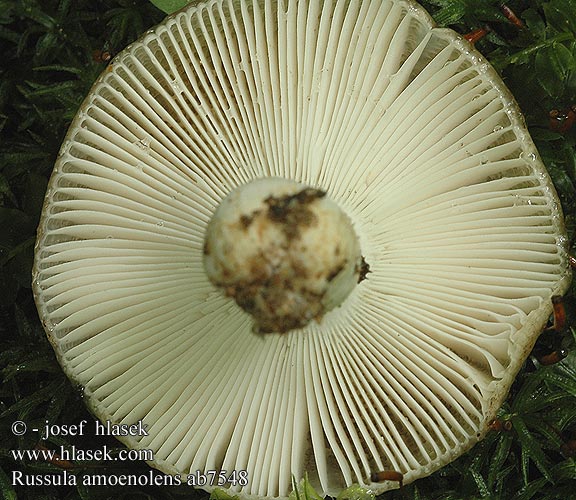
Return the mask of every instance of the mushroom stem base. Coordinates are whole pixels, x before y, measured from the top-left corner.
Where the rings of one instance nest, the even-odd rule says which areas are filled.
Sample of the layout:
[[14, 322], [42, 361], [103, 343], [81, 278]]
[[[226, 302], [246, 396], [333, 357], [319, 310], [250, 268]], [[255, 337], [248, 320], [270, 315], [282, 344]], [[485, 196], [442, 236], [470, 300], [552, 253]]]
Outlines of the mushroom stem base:
[[361, 255], [358, 240], [348, 216], [320, 190], [280, 178], [269, 178], [255, 181], [236, 189], [225, 198], [215, 212], [207, 228], [204, 249], [204, 266], [211, 282], [220, 288], [254, 319], [254, 330], [260, 333], [283, 333], [306, 326], [313, 320], [320, 321], [326, 312], [341, 304], [361, 278], [366, 265]]

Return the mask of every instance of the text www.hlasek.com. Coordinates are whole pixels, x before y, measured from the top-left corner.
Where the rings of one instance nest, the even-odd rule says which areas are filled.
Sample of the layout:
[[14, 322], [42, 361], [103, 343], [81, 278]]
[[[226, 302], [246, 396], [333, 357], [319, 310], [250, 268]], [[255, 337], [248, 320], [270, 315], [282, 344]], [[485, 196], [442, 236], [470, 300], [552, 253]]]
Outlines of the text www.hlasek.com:
[[[51, 463], [64, 469], [59, 473], [26, 474], [22, 471], [12, 471], [12, 486], [61, 486], [65, 485], [72, 486], [80, 484], [87, 486], [165, 486], [186, 484], [192, 486], [246, 486], [248, 482], [248, 473], [244, 470], [235, 471], [215, 470], [198, 471], [185, 474], [160, 474], [151, 470], [143, 474], [78, 474], [72, 471], [80, 461], [144, 461], [153, 462], [155, 453], [149, 449], [132, 450], [124, 449], [111, 451], [107, 445], [97, 450], [83, 450], [73, 445], [68, 447], [61, 446], [57, 449], [49, 449], [43, 446], [25, 450], [9, 450], [14, 462], [40, 462]], [[140, 422], [136, 425], [124, 428], [117, 425], [113, 427], [107, 422], [106, 432], [102, 432], [102, 424], [96, 422], [97, 435], [147, 435], [146, 426]], [[52, 435], [83, 435], [87, 421], [83, 421], [77, 426], [48, 426], [40, 433], [43, 440]], [[23, 421], [16, 421], [12, 427], [13, 434], [21, 436], [29, 430]], [[34, 427], [33, 431], [37, 432], [42, 431]]]
[[102, 449], [96, 450], [87, 450], [77, 449], [73, 444], [68, 450], [62, 445], [59, 450], [47, 449], [47, 448], [27, 450], [10, 450], [13, 459], [17, 461], [41, 461], [53, 463], [55, 462], [78, 461], [141, 461], [151, 461], [154, 457], [153, 451], [148, 449], [136, 450], [128, 450], [122, 449], [117, 451], [117, 456], [112, 455], [108, 447], [105, 444]]

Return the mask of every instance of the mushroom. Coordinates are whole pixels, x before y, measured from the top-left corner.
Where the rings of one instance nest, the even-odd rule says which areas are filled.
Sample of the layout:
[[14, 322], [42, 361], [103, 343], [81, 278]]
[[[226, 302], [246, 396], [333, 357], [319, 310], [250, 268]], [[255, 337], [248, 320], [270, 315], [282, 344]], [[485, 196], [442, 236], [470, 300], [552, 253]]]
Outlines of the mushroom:
[[431, 18], [415, 3], [404, 0], [213, 0], [181, 10], [119, 54], [96, 82], [70, 127], [51, 179], [39, 228], [33, 281], [39, 313], [65, 372], [83, 388], [87, 404], [99, 419], [117, 424], [144, 423], [148, 435], [120, 437], [129, 448], [154, 450], [153, 466], [172, 475], [211, 471], [242, 472], [242, 482], [228, 476], [227, 490], [244, 498], [286, 498], [293, 480], [306, 475], [320, 494], [334, 495], [355, 482], [379, 493], [425, 476], [459, 456], [485, 435], [514, 378], [552, 311], [551, 297], [564, 293], [570, 280], [565, 233], [559, 200], [513, 99], [494, 70], [471, 45], [450, 30], [434, 28]]

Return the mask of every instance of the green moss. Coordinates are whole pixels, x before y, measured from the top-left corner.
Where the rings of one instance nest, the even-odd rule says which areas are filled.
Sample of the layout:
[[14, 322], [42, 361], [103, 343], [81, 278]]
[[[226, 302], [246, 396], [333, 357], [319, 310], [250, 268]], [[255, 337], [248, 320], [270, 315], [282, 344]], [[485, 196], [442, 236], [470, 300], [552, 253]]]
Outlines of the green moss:
[[[0, 325], [0, 489], [3, 498], [40, 499], [143, 499], [208, 498], [204, 492], [193, 493], [189, 486], [121, 486], [105, 488], [82, 486], [12, 486], [12, 472], [70, 474], [147, 475], [151, 469], [142, 461], [120, 463], [101, 461], [70, 463], [41, 460], [14, 460], [10, 450], [36, 448], [40, 440], [37, 432], [15, 436], [10, 427], [16, 419], [41, 428], [46, 422], [64, 425], [91, 419], [83, 404], [81, 396], [62, 373], [38, 319], [30, 288], [30, 273], [36, 226], [47, 181], [68, 125], [98, 74], [106, 67], [106, 60], [163, 18], [163, 14], [146, 0], [0, 0], [0, 43], [3, 49], [0, 71]], [[574, 327], [569, 327], [562, 333], [543, 333], [534, 352], [564, 349], [570, 353], [560, 364], [540, 366], [533, 355], [524, 365], [499, 416], [511, 426], [509, 430], [493, 431], [467, 454], [430, 477], [381, 496], [385, 499], [575, 499], [576, 466], [572, 446], [576, 437], [576, 360]], [[565, 130], [559, 120], [550, 124], [550, 112], [557, 109], [561, 116], [576, 100], [576, 0], [511, 0], [509, 4], [526, 26], [520, 29], [505, 16], [499, 0], [430, 0], [423, 3], [440, 23], [463, 33], [487, 26], [492, 30], [476, 44], [501, 73], [520, 104], [533, 137], [558, 189], [572, 243], [576, 224], [576, 126]], [[115, 439], [87, 436], [55, 436], [43, 445], [50, 448], [100, 449], [105, 445], [116, 451], [120, 446]], [[566, 298], [569, 324], [573, 324], [574, 286]]]

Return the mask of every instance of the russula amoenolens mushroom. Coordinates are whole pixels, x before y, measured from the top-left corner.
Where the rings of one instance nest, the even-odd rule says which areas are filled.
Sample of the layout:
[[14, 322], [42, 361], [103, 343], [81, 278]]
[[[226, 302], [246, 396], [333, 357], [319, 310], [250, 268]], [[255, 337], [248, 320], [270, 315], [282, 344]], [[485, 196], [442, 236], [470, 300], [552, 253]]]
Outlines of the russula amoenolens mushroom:
[[128, 447], [154, 450], [153, 466], [171, 474], [210, 470], [247, 471], [248, 484], [231, 486], [242, 497], [287, 497], [293, 477], [307, 476], [320, 493], [333, 495], [352, 483], [368, 485], [377, 492], [399, 486], [376, 471], [397, 471], [407, 483], [440, 468], [480, 440], [552, 310], [551, 297], [564, 292], [570, 279], [562, 216], [556, 194], [513, 100], [496, 73], [470, 45], [450, 30], [435, 29], [429, 16], [416, 4], [405, 0], [213, 0], [178, 12], [117, 56], [96, 83], [70, 127], [51, 179], [38, 235], [33, 283], [40, 315], [62, 365], [71, 379], [83, 386], [88, 405], [101, 420], [130, 424], [143, 420], [150, 435], [122, 438]]

